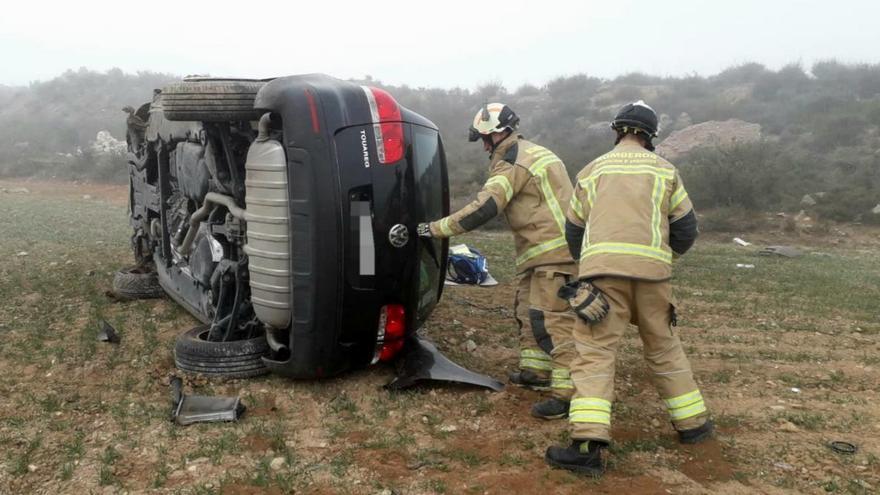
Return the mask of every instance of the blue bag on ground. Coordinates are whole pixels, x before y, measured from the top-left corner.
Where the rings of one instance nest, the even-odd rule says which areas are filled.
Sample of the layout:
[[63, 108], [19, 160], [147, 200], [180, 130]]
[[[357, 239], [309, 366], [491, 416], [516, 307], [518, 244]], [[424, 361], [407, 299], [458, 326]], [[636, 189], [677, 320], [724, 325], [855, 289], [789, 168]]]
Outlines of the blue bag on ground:
[[465, 245], [460, 245], [450, 248], [449, 260], [447, 268], [447, 280], [460, 284], [466, 284], [479, 285], [485, 283], [489, 276], [486, 258], [477, 250]]

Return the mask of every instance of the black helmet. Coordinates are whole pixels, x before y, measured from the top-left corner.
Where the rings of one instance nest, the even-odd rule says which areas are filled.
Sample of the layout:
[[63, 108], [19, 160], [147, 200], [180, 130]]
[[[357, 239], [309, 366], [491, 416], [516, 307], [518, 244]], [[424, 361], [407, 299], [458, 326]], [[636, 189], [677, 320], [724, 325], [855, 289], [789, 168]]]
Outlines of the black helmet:
[[648, 141], [657, 136], [659, 130], [658, 125], [658, 118], [656, 112], [642, 100], [628, 104], [621, 108], [615, 117], [611, 124], [611, 128], [616, 131], [624, 133], [631, 132], [636, 134], [640, 133], [645, 134]]

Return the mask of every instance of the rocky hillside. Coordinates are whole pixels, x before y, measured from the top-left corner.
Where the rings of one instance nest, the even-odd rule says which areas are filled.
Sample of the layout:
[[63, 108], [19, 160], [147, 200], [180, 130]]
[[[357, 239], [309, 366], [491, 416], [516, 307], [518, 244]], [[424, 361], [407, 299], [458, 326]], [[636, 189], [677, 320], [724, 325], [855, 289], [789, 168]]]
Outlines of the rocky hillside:
[[[668, 78], [631, 73], [608, 81], [582, 74], [556, 78], [541, 86], [526, 85], [513, 89], [494, 82], [471, 90], [385, 86], [375, 79], [360, 82], [386, 87], [401, 103], [427, 116], [440, 126], [444, 137], [454, 196], [464, 199], [475, 192], [486, 179], [486, 157], [479, 146], [466, 142], [467, 128], [475, 112], [485, 101], [504, 101], [522, 116], [522, 133], [555, 151], [566, 163], [572, 176], [590, 160], [607, 151], [614, 140], [607, 124], [621, 104], [643, 98], [661, 114], [661, 150], [678, 163], [701, 208], [727, 206], [766, 209], [796, 208], [803, 194], [827, 190], [837, 199], [822, 215], [850, 221], [880, 203], [880, 65], [847, 65], [826, 61], [807, 68], [793, 64], [774, 72], [758, 64], [744, 64], [708, 77], [695, 76]], [[75, 178], [125, 179], [124, 169], [112, 174], [114, 163], [90, 164], [88, 155], [72, 165], [56, 157], [89, 148], [99, 131], [109, 131], [114, 138], [123, 137], [124, 116], [120, 107], [149, 101], [153, 89], [177, 78], [172, 75], [151, 73], [125, 74], [118, 70], [100, 73], [82, 69], [22, 88], [0, 88], [0, 176], [44, 175]]]

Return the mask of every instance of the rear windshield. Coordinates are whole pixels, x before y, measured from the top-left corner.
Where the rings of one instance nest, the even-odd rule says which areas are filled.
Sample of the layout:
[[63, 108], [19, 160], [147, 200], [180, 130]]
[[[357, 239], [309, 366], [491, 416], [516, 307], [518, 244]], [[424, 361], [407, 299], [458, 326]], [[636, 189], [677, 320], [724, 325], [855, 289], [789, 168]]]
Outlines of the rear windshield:
[[[419, 222], [435, 220], [444, 217], [443, 175], [442, 153], [438, 133], [434, 130], [413, 125], [413, 134], [415, 181], [417, 186], [417, 217]], [[423, 319], [437, 301], [439, 294], [441, 270], [442, 241], [435, 239], [420, 239], [422, 246], [419, 253], [419, 300], [418, 309], [419, 319]]]

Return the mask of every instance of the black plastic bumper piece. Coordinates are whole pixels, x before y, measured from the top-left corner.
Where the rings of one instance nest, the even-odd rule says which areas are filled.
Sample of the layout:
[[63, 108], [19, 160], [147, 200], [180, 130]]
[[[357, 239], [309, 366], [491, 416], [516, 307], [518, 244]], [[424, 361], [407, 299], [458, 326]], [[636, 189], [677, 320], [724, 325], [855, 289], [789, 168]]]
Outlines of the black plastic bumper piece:
[[494, 391], [501, 391], [504, 387], [503, 383], [488, 376], [473, 372], [458, 365], [443, 355], [433, 343], [421, 337], [416, 332], [407, 343], [397, 377], [386, 385], [386, 389], [395, 390], [407, 389], [424, 381], [442, 381], [473, 385], [488, 388]]

